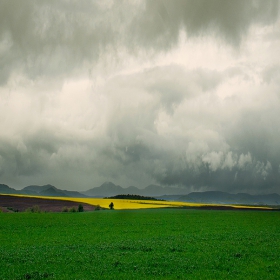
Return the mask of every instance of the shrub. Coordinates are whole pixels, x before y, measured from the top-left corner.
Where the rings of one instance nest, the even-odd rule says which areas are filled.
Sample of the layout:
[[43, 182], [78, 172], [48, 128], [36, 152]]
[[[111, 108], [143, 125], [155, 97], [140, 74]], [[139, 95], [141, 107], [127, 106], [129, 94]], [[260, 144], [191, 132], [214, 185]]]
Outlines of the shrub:
[[96, 204], [95, 210], [101, 210], [101, 208], [99, 204], [97, 206]]
[[76, 208], [74, 207], [73, 207], [69, 209], [69, 212], [74, 212], [72, 213], [77, 212]]
[[37, 205], [35, 205], [31, 207], [31, 212], [34, 213], [41, 213], [40, 207]]
[[63, 206], [62, 212], [68, 212], [68, 208], [65, 206], [64, 208]]
[[37, 213], [41, 213], [41, 210], [39, 206], [38, 205], [34, 205], [31, 207], [26, 209], [26, 212]]
[[20, 211], [17, 209], [12, 208], [14, 207], [7, 207], [7, 208], [9, 211], [18, 212]]

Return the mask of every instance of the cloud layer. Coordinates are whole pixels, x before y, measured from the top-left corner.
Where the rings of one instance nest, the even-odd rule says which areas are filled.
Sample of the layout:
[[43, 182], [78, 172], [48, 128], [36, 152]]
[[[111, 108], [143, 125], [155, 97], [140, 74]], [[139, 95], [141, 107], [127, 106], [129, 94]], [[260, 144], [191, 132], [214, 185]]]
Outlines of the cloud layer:
[[186, 192], [194, 190], [216, 190], [257, 193], [280, 192], [280, 151], [279, 147], [280, 131], [280, 59], [278, 54], [280, 39], [279, 1], [203, 1], [77, 1], [26, 1], [10, 0], [0, 2], [0, 177], [2, 182], [15, 187], [22, 187], [29, 184], [41, 184], [50, 183], [66, 189], [85, 190], [99, 185], [105, 181], [112, 181], [125, 187], [132, 185], [143, 187], [151, 183], [186, 187]]

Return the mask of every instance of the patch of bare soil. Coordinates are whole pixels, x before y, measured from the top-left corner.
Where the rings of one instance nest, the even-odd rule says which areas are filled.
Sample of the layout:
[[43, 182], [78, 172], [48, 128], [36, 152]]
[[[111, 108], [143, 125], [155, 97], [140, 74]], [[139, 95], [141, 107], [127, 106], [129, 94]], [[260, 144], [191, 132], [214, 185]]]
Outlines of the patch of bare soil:
[[91, 211], [95, 210], [95, 206], [83, 203], [67, 201], [62, 200], [50, 199], [37, 198], [29, 197], [22, 197], [6, 195], [0, 195], [0, 207], [1, 207], [3, 211], [8, 212], [12, 211], [23, 212], [32, 207], [36, 205], [39, 206], [39, 207], [41, 211], [54, 212], [62, 212], [63, 208], [65, 208], [65, 207], [69, 209], [73, 207], [77, 210], [80, 203], [83, 207], [84, 211]]

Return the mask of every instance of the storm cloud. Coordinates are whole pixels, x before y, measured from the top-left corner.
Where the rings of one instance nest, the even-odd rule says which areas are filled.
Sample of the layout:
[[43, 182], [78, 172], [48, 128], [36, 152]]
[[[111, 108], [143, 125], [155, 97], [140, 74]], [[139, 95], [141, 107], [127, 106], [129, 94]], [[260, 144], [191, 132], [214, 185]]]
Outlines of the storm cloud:
[[186, 188], [186, 192], [196, 190], [220, 190], [232, 192], [266, 193], [280, 191], [280, 60], [279, 56], [280, 36], [279, 1], [239, 1], [211, 0], [184, 1], [180, 0], [130, 1], [38, 1], [2, 0], [0, 7], [0, 181], [13, 187], [23, 187], [30, 184], [51, 184], [66, 189], [85, 190], [109, 181], [127, 187], [131, 185], [141, 188], [151, 183]]

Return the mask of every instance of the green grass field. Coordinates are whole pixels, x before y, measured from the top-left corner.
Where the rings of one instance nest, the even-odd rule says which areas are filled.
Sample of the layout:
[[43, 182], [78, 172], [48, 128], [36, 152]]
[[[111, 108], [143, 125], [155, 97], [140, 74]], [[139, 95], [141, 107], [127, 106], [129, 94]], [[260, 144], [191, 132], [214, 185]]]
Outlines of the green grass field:
[[280, 212], [236, 211], [212, 211], [172, 209], [99, 211], [83, 213], [43, 213], [39, 214], [25, 213], [0, 213], [0, 279], [104, 279], [263, 279], [280, 279]]

